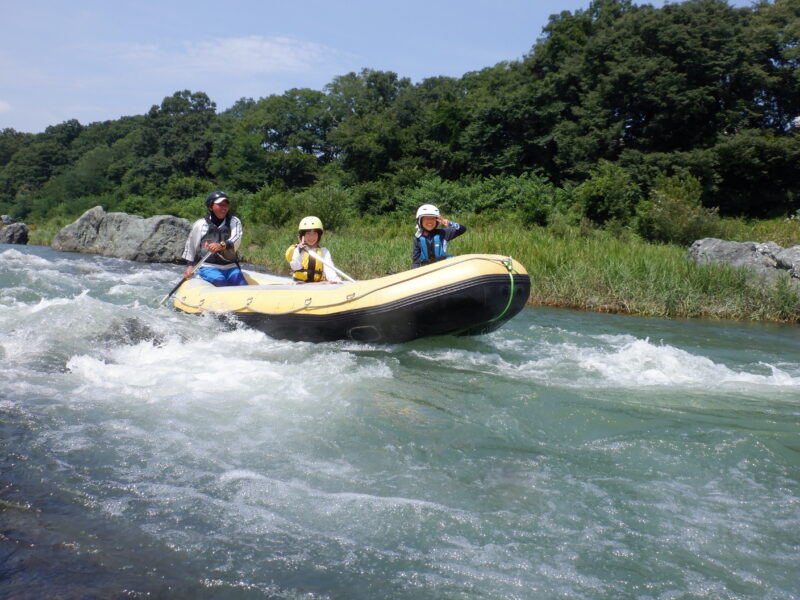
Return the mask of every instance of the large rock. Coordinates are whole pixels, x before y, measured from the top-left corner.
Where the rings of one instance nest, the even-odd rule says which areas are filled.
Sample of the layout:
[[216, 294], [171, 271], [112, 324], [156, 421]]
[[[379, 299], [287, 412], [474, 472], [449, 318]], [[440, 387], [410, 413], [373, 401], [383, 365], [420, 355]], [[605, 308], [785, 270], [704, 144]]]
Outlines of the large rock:
[[106, 213], [101, 206], [97, 206], [87, 211], [75, 222], [62, 229], [54, 238], [51, 244], [52, 249], [60, 251], [88, 253], [143, 262], [180, 262], [183, 249], [191, 227], [188, 220], [172, 216], [164, 215], [145, 218], [124, 213]]
[[775, 257], [778, 264], [781, 268], [789, 270], [790, 274], [794, 277], [800, 279], [800, 246], [794, 246], [786, 249], [783, 249], [776, 253]]
[[774, 242], [759, 243], [753, 242], [735, 242], [712, 238], [704, 238], [694, 242], [688, 252], [688, 258], [698, 264], [716, 263], [748, 268], [765, 279], [773, 279], [787, 274], [794, 278], [800, 278], [800, 245], [785, 249]]
[[25, 223], [12, 223], [6, 225], [0, 229], [0, 244], [27, 244], [29, 229]]

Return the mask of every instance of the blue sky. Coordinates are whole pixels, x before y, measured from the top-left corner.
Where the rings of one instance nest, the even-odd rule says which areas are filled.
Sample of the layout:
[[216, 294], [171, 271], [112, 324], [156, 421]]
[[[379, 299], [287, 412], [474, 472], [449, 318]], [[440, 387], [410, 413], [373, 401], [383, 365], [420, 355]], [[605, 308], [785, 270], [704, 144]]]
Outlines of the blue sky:
[[[507, 60], [516, 60], [528, 53], [552, 14], [588, 8], [590, 0], [406, 0], [400, 3], [375, 0], [232, 0], [217, 3], [181, 0], [73, 0], [0, 0], [4, 34], [0, 39], [0, 127], [35, 133], [72, 118], [84, 124], [144, 113], [178, 90], [206, 93], [221, 112], [242, 97], [258, 99], [296, 87], [320, 90], [338, 75], [367, 68], [394, 72], [416, 83], [427, 77], [443, 75], [456, 77]], [[748, 7], [750, 0], [732, 0], [729, 4]], [[662, 0], [649, 2], [662, 7]]]

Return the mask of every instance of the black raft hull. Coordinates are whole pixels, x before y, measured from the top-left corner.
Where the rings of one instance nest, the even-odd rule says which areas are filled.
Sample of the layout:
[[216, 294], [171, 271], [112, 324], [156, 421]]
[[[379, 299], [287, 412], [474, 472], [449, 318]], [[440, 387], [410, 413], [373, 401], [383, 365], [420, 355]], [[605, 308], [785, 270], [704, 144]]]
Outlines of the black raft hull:
[[336, 285], [304, 284], [294, 285], [281, 278], [271, 277], [268, 283], [258, 280], [258, 274], [248, 273], [248, 279], [259, 284], [234, 288], [217, 288], [195, 280], [187, 282], [176, 293], [175, 307], [186, 312], [209, 311], [231, 313], [241, 322], [274, 338], [298, 341], [320, 342], [346, 339], [374, 343], [399, 343], [423, 337], [445, 335], [477, 335], [494, 331], [520, 312], [527, 302], [530, 294], [530, 278], [521, 265], [510, 258], [492, 255], [466, 255], [417, 269], [372, 280]]
[[441, 288], [409, 298], [400, 299], [377, 307], [350, 310], [327, 315], [300, 314], [286, 315], [271, 315], [239, 313], [238, 318], [247, 325], [264, 332], [274, 338], [317, 342], [344, 339], [367, 342], [398, 343], [422, 337], [450, 334], [459, 335], [478, 335], [496, 330], [524, 307], [529, 295], [530, 284], [528, 275], [515, 275], [514, 293], [510, 306], [507, 299], [511, 291], [508, 276], [488, 276], [462, 284]]

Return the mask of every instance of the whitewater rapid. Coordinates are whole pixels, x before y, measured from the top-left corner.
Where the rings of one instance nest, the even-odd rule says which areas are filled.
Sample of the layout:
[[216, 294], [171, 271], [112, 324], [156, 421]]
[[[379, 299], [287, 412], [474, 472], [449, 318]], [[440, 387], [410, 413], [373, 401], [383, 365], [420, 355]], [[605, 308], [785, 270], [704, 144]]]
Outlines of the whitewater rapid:
[[316, 344], [275, 340], [229, 320], [180, 314], [158, 302], [180, 276], [180, 268], [53, 252], [49, 248], [0, 246], [0, 427], [3, 456], [0, 473], [0, 542], [16, 551], [0, 555], [0, 597], [43, 597], [67, 590], [111, 598], [125, 590], [129, 597], [346, 599], [594, 598], [797, 598], [800, 543], [800, 338], [794, 326], [658, 320], [530, 308], [493, 334], [471, 338], [445, 337], [387, 346], [347, 342]]

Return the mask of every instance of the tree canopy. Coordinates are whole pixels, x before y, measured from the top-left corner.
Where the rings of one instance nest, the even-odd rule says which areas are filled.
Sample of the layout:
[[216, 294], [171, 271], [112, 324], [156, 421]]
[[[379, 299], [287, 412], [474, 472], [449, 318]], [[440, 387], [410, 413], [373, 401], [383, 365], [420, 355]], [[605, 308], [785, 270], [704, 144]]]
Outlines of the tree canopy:
[[[368, 69], [335, 77], [323, 90], [295, 89], [255, 100], [247, 97], [221, 113], [205, 92], [178, 91], [142, 115], [85, 125], [73, 120], [54, 125], [39, 135], [0, 129], [0, 212], [19, 218], [45, 219], [56, 215], [73, 216], [93, 204], [147, 214], [157, 212], [191, 213], [190, 202], [217, 187], [251, 200], [252, 218], [275, 213], [266, 206], [274, 195], [341, 188], [357, 212], [382, 212], [400, 209], [414, 190], [440, 188], [444, 181], [473, 187], [478, 179], [513, 178], [525, 186], [532, 176], [559, 188], [584, 190], [568, 199], [592, 221], [632, 218], [638, 199], [646, 199], [662, 178], [688, 177], [701, 191], [702, 204], [728, 215], [762, 217], [800, 211], [800, 0], [764, 0], [748, 8], [733, 8], [724, 0], [689, 0], [657, 8], [624, 0], [593, 0], [587, 9], [553, 15], [525, 57], [454, 77], [433, 77], [415, 84], [396, 73]], [[602, 182], [627, 181], [624, 206], [599, 198], [615, 188]], [[501, 194], [492, 193], [498, 208], [507, 207]]]

